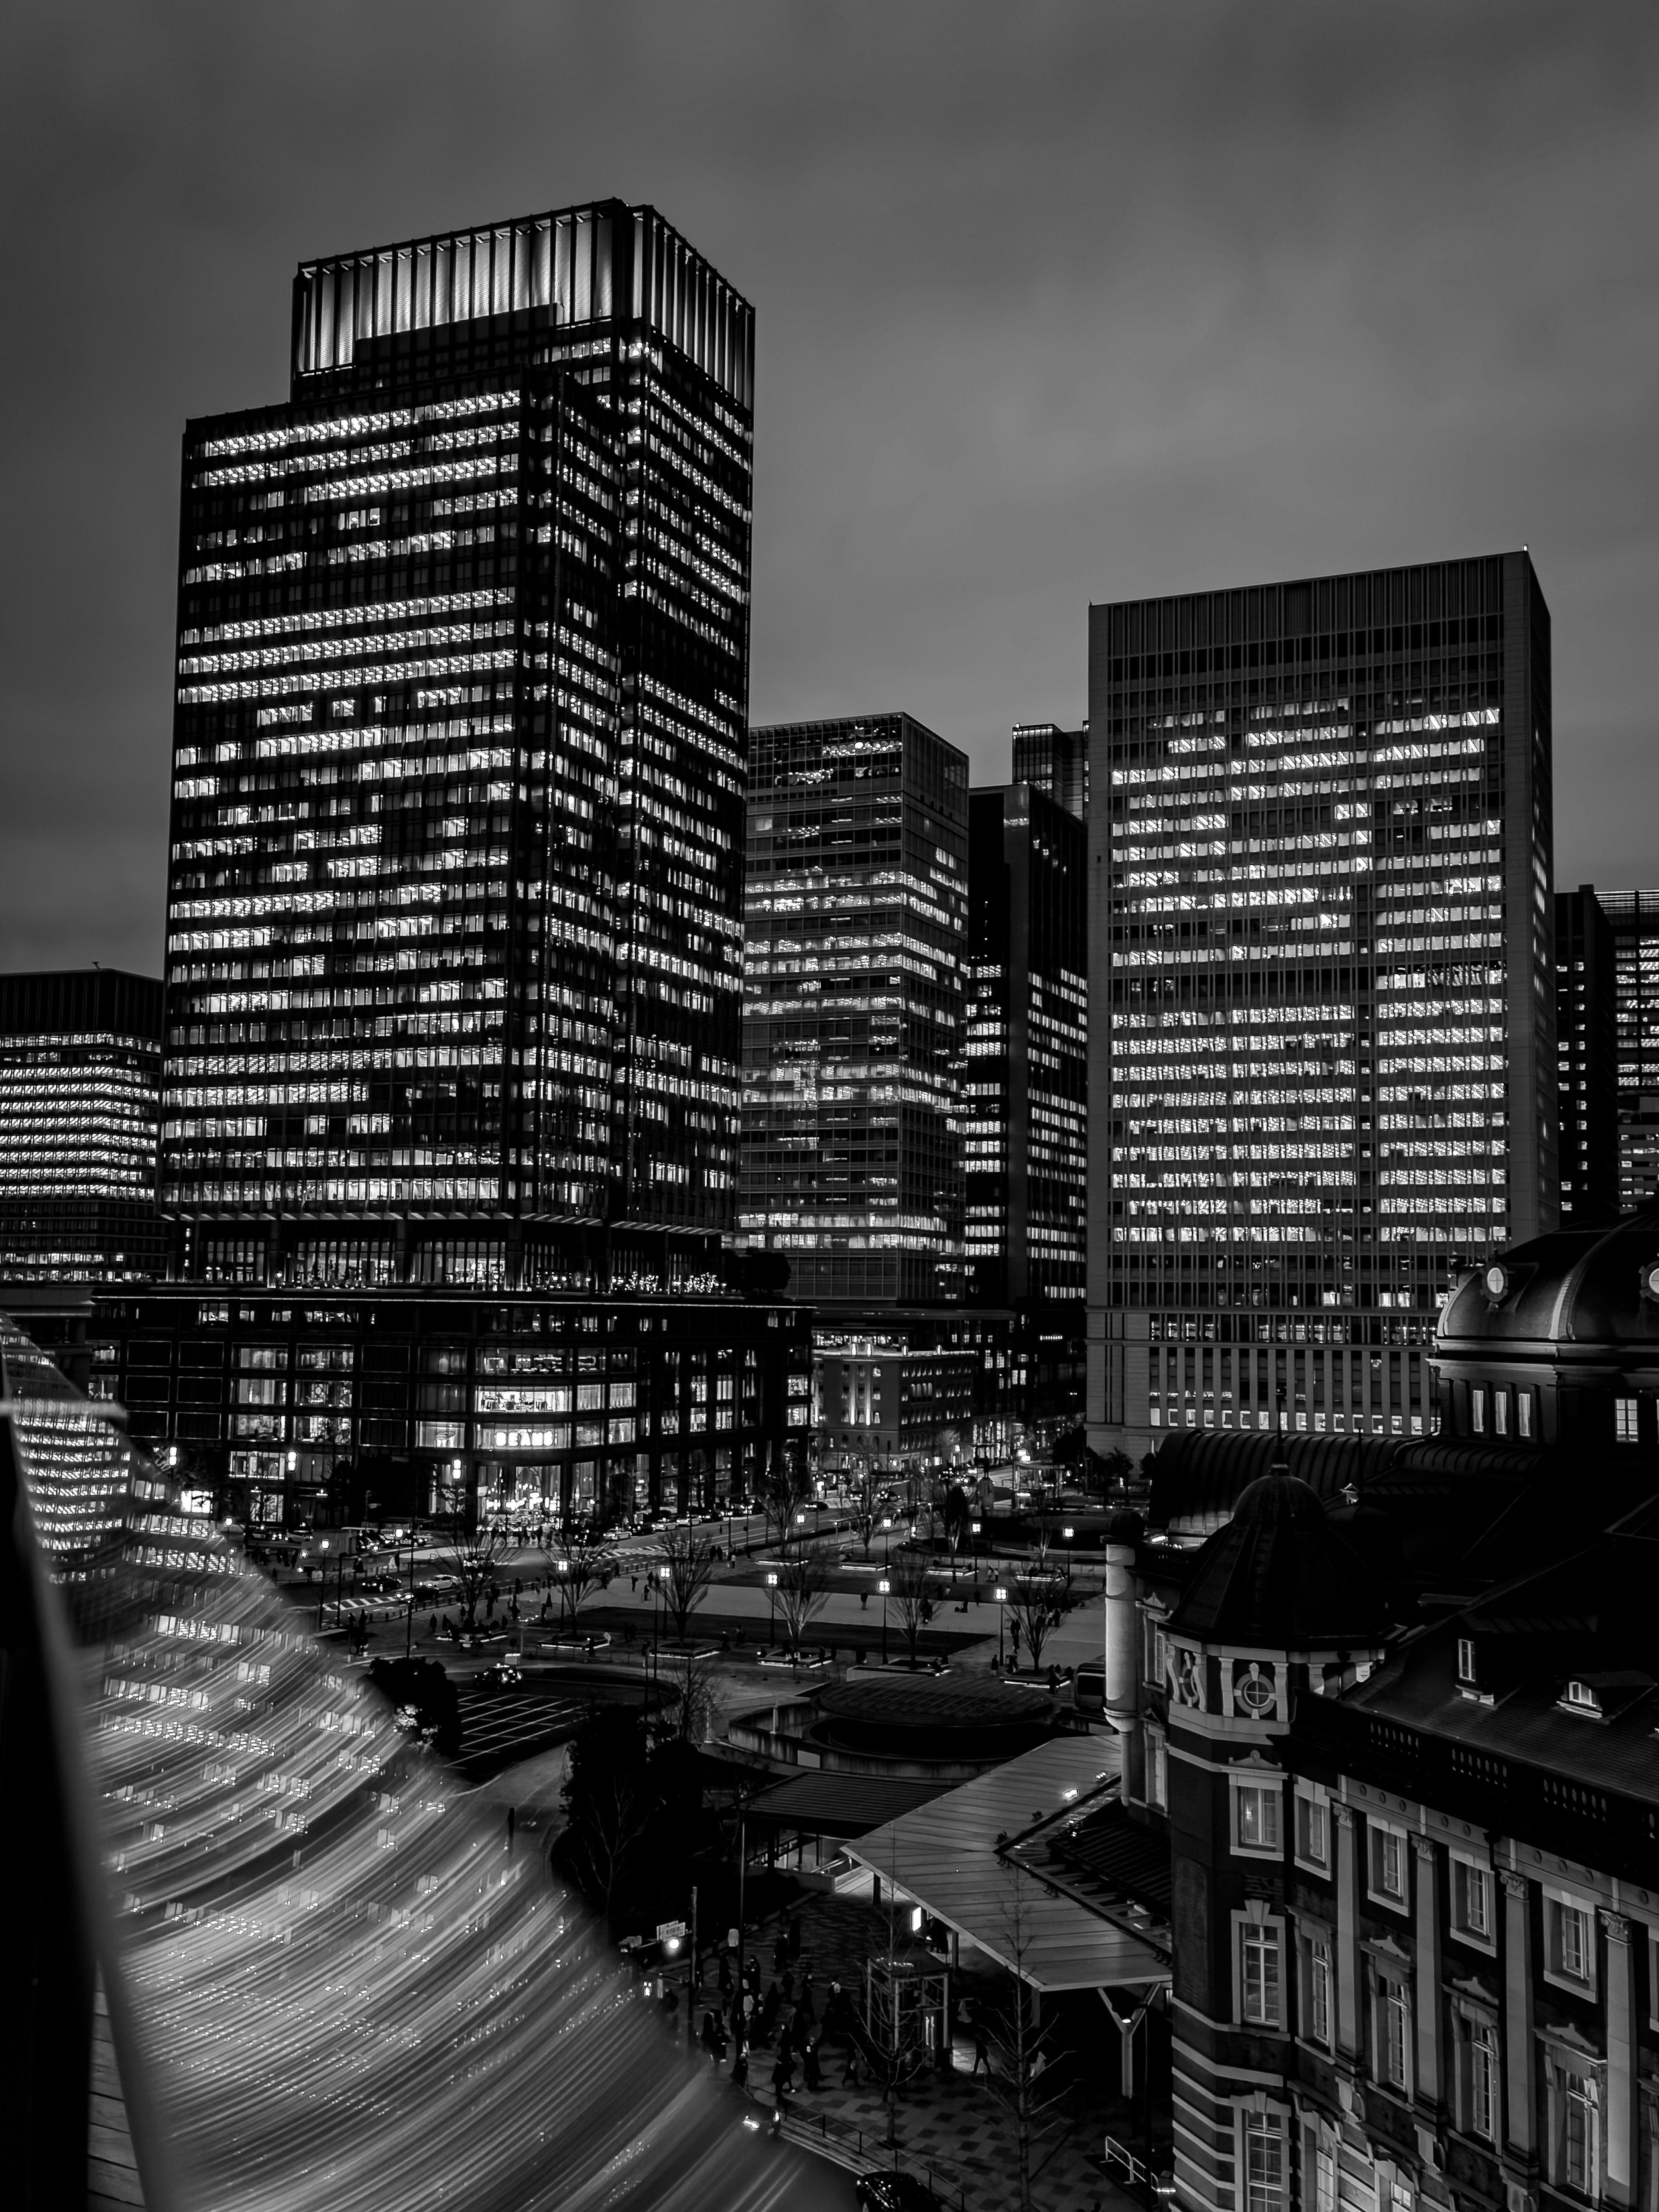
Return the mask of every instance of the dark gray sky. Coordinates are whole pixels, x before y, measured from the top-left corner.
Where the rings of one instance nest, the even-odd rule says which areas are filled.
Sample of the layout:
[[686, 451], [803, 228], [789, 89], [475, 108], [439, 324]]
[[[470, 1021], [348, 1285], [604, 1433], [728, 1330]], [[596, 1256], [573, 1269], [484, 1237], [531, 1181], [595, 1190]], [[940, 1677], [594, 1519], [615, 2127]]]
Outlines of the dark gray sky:
[[0, 965], [161, 963], [179, 430], [185, 417], [284, 397], [291, 274], [299, 258], [609, 194], [654, 202], [757, 304], [758, 377], [752, 713], [758, 720], [902, 706], [969, 749], [980, 776], [1006, 775], [1010, 722], [1083, 712], [1088, 601], [1529, 545], [1554, 616], [1558, 882], [1659, 882], [1655, 636], [1659, 588], [1659, 10], [1648, 0], [1486, 0], [952, 4], [447, 4], [118, 5], [11, 0], [0, 58], [5, 522], [0, 553]]

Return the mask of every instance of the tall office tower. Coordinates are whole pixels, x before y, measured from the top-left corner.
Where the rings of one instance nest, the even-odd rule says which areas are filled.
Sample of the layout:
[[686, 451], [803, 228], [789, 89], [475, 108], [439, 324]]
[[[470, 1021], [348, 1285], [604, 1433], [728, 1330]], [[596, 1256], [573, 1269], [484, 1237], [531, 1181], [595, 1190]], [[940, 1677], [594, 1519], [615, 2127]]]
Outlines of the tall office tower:
[[183, 1271], [215, 1280], [665, 1289], [708, 1283], [733, 1211], [741, 994], [741, 870], [749, 611], [752, 319], [750, 307], [652, 210], [612, 202], [301, 265], [295, 284], [292, 393], [285, 404], [191, 423], [185, 440], [161, 1199], [187, 1230]]
[[1580, 885], [1577, 890], [1555, 893], [1556, 1018], [1561, 1227], [1598, 1227], [1612, 1222], [1620, 1211], [1618, 1040], [1613, 940], [1606, 915], [1592, 885]]
[[968, 992], [962, 1107], [966, 1172], [965, 1239], [969, 1296], [979, 1304], [1031, 1309], [1080, 1308], [1085, 1291], [1086, 887], [1085, 829], [1082, 823], [1030, 783], [969, 793]]
[[1557, 1218], [1549, 621], [1528, 557], [1518, 553], [1091, 609], [1090, 1419], [1097, 1431], [1270, 1425], [1281, 1402], [1293, 1429], [1413, 1434], [1431, 1418], [1422, 1358], [1450, 1283], [1494, 1246], [1554, 1226]]
[[1012, 726], [1012, 781], [1033, 786], [1081, 822], [1086, 816], [1089, 787], [1088, 725], [1086, 720], [1080, 731], [1065, 732], [1051, 722]]
[[161, 1227], [155, 1204], [156, 1151], [161, 1084], [162, 990], [160, 981], [121, 971], [92, 969], [0, 975], [0, 1280], [9, 1284], [140, 1279], [159, 1273], [162, 1257]]
[[750, 732], [747, 865], [743, 1147], [739, 1227], [752, 1246], [787, 1255], [794, 1296], [825, 1306], [866, 1310], [958, 1299], [963, 1287], [963, 1164], [958, 1108], [967, 915], [967, 763], [964, 754], [904, 714], [760, 728]]
[[1626, 1212], [1659, 1198], [1659, 889], [1603, 891], [1599, 896], [1613, 938], [1618, 1053], [1618, 1144], [1620, 1206]]

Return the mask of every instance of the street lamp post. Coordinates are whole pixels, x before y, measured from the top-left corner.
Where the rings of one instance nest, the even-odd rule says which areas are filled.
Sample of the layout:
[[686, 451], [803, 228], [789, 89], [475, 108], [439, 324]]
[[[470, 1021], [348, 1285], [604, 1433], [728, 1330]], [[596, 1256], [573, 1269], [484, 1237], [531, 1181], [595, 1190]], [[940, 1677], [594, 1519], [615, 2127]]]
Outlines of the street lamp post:
[[1004, 1665], [1004, 1636], [1006, 1622], [1006, 1607], [1008, 1594], [1006, 1586], [997, 1586], [994, 1594], [999, 1605], [999, 1667]]
[[888, 1613], [887, 1597], [890, 1589], [890, 1581], [885, 1577], [878, 1580], [877, 1589], [883, 1598], [882, 1621], [883, 1636], [882, 1644], [882, 1660], [884, 1667], [888, 1660]]
[[329, 1539], [323, 1538], [319, 1546], [319, 1592], [318, 1627], [319, 1634], [323, 1628], [325, 1601], [327, 1554], [329, 1548]]
[[775, 1639], [775, 1593], [779, 1580], [776, 1571], [769, 1571], [766, 1576], [766, 1581], [769, 1590], [769, 1644]]

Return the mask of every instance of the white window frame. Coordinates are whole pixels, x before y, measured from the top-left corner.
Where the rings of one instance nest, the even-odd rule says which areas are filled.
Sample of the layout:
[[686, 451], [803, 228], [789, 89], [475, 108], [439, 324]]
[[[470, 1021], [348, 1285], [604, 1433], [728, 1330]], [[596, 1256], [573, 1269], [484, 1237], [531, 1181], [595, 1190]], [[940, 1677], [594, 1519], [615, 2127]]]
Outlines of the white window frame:
[[[1543, 1978], [1555, 1986], [1593, 2002], [1598, 2000], [1598, 1964], [1599, 1935], [1596, 1899], [1551, 1883], [1543, 1885]], [[1584, 1976], [1571, 1973], [1564, 1963], [1565, 1913], [1577, 1914], [1583, 1921]]]
[[1168, 1760], [1167, 1739], [1163, 1728], [1149, 1723], [1145, 1731], [1145, 1802], [1152, 1808], [1168, 1812]]
[[[1322, 1784], [1299, 1780], [1296, 1781], [1292, 1809], [1293, 1830], [1291, 1840], [1294, 1862], [1299, 1867], [1328, 1878], [1332, 1872], [1333, 1818], [1328, 1791]], [[1304, 1848], [1304, 1834], [1310, 1823], [1304, 1816], [1318, 1814], [1323, 1832], [1324, 1855], [1316, 1858]]]
[[1640, 1437], [1639, 1398], [1633, 1396], [1620, 1395], [1614, 1399], [1615, 1422], [1614, 1442], [1620, 1443], [1638, 1443]]
[[[1414, 2094], [1414, 2029], [1412, 1982], [1407, 1969], [1393, 1964], [1382, 1965], [1374, 1960], [1372, 1975], [1372, 2079], [1409, 2101]], [[1398, 2079], [1390, 2069], [1395, 2025], [1399, 2027], [1401, 2075]]]
[[1531, 1441], [1534, 1432], [1534, 1393], [1531, 1386], [1522, 1386], [1516, 1389], [1516, 1433], [1521, 1439]]
[[[1403, 1913], [1410, 1911], [1410, 1831], [1396, 1822], [1367, 1814], [1366, 1825], [1365, 1875], [1368, 1898], [1373, 1902]], [[1379, 1887], [1381, 1869], [1386, 1855], [1385, 1838], [1393, 1841], [1397, 1848], [1401, 1887], [1397, 1893]]]
[[[1494, 2148], [1501, 2148], [1504, 2088], [1502, 2041], [1496, 2016], [1461, 2008], [1456, 2018], [1457, 2097], [1457, 2124], [1461, 2132]], [[1486, 2127], [1478, 2124], [1479, 2073], [1488, 2072]], [[1489, 2068], [1477, 2066], [1477, 2053], [1489, 2060]]]
[[[1232, 1914], [1233, 2014], [1235, 2025], [1255, 2033], [1283, 2034], [1286, 2033], [1285, 1951], [1286, 1923], [1282, 1916], [1269, 1914], [1265, 1909], [1237, 1911]], [[1276, 2019], [1254, 2019], [1246, 2013], [1248, 1979], [1246, 1970], [1247, 1945], [1261, 1945], [1264, 1961], [1271, 1958]], [[1268, 1977], [1264, 1972], [1262, 1985], [1265, 1998]]]
[[1474, 1436], [1484, 1436], [1486, 1431], [1486, 1391], [1484, 1385], [1476, 1384], [1472, 1386], [1470, 1392], [1471, 1429]]
[[[1237, 2185], [1233, 2195], [1239, 2212], [1286, 2212], [1288, 2177], [1286, 2115], [1271, 2106], [1262, 2112], [1246, 2106], [1237, 2108], [1235, 2151]], [[1266, 2185], [1267, 2172], [1264, 2166], [1262, 2185], [1253, 2179], [1251, 2164], [1253, 2144], [1273, 2145], [1273, 2171], [1271, 2186]]]
[[[1298, 2039], [1321, 2052], [1334, 2051], [1336, 2016], [1335, 1943], [1334, 1931], [1323, 1923], [1306, 1919], [1297, 1924], [1298, 1992], [1297, 2019]], [[1324, 2033], [1319, 2033], [1316, 1996], [1321, 1978], [1323, 1982]]]
[[[1498, 1883], [1490, 1858], [1468, 1847], [1449, 1846], [1449, 1933], [1460, 1942], [1490, 1955], [1496, 1954], [1496, 1941]], [[1474, 1929], [1465, 1915], [1470, 1875], [1477, 1875], [1483, 1877], [1487, 1926], [1484, 1932]]]
[[1310, 2124], [1304, 2128], [1304, 2148], [1303, 2203], [1304, 2212], [1337, 2212], [1340, 2185], [1340, 2155], [1336, 2146], [1321, 2128]]
[[[1231, 1855], [1282, 1863], [1284, 1854], [1284, 1777], [1265, 1769], [1251, 1767], [1230, 1772], [1230, 1831]], [[1258, 1814], [1270, 1818], [1274, 1838], [1271, 1842], [1249, 1843], [1244, 1839], [1245, 1801], [1247, 1792], [1257, 1800]]]
[[[1599, 2061], [1572, 2051], [1547, 2045], [1544, 2055], [1547, 2097], [1547, 2168], [1553, 2185], [1595, 2203], [1601, 2196], [1606, 2169], [1605, 2148], [1602, 2139], [1605, 2113], [1603, 2069]], [[1583, 2187], [1568, 2179], [1570, 2130], [1574, 2106], [1583, 2111], [1586, 2171]], [[1567, 2087], [1568, 2079], [1583, 2087], [1582, 2091]]]

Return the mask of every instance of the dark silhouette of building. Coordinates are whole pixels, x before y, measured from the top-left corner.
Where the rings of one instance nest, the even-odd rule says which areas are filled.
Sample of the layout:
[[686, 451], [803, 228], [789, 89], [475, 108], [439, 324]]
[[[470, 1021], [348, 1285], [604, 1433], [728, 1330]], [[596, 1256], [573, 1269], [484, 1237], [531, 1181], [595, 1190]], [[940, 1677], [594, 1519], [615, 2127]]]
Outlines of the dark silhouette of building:
[[1509, 1248], [1464, 1282], [1443, 1314], [1436, 1358], [1443, 1421], [1436, 1438], [1184, 1434], [1159, 1446], [1151, 1509], [1155, 1531], [1186, 1529], [1185, 1546], [1136, 1535], [1134, 1568], [1107, 1601], [1108, 1698], [1125, 1730], [1127, 1807], [1146, 1833], [1168, 1838], [1174, 1924], [1174, 2200], [1190, 2212], [1360, 2212], [1360, 2207], [1642, 2205], [1659, 2180], [1659, 1650], [1650, 1595], [1659, 1565], [1659, 1448], [1648, 1288], [1659, 1297], [1659, 1210], [1600, 1231], [1563, 1231]]
[[1595, 1226], [1613, 1220], [1620, 1209], [1619, 1090], [1617, 1007], [1613, 941], [1607, 919], [1592, 885], [1581, 885], [1577, 891], [1555, 893], [1556, 1017], [1562, 1226]]
[[1659, 1197], [1659, 890], [1605, 890], [1598, 895], [1613, 934], [1616, 985], [1618, 1046], [1620, 1205], [1626, 1211]]
[[1079, 731], [1064, 731], [1051, 723], [1014, 725], [1012, 733], [1012, 781], [1026, 783], [1042, 791], [1080, 822], [1085, 818], [1089, 791], [1089, 727], [1086, 720]]
[[1081, 1310], [1085, 1289], [1086, 885], [1083, 823], [1029, 783], [973, 792], [969, 798], [968, 999], [961, 1105], [966, 1170], [966, 1247], [969, 1296], [982, 1305]]
[[0, 1279], [12, 1285], [142, 1279], [159, 1272], [162, 1258], [161, 1227], [155, 1204], [156, 1154], [161, 1091], [162, 989], [160, 981], [118, 970], [89, 969], [0, 975]]
[[751, 734], [747, 879], [741, 1231], [750, 1245], [787, 1257], [793, 1294], [822, 1306], [855, 1313], [959, 1301], [963, 1291], [963, 1156], [958, 1120], [967, 926], [967, 758], [907, 714], [757, 728]]
[[284, 404], [191, 423], [185, 441], [167, 968], [167, 1096], [161, 1202], [181, 1229], [180, 1269], [198, 1280], [343, 1287], [410, 1282], [593, 1291], [706, 1286], [735, 1205], [750, 575], [752, 314], [745, 301], [652, 210], [611, 202], [303, 264], [295, 278], [292, 393]]
[[1273, 1347], [1295, 1346], [1285, 1413], [1291, 1429], [1412, 1435], [1429, 1419], [1424, 1361], [1437, 1308], [1460, 1273], [1498, 1244], [1553, 1226], [1557, 1216], [1548, 614], [1526, 553], [1096, 607], [1091, 612], [1090, 1426], [1093, 1441], [1139, 1443], [1172, 1425], [1271, 1426]]

